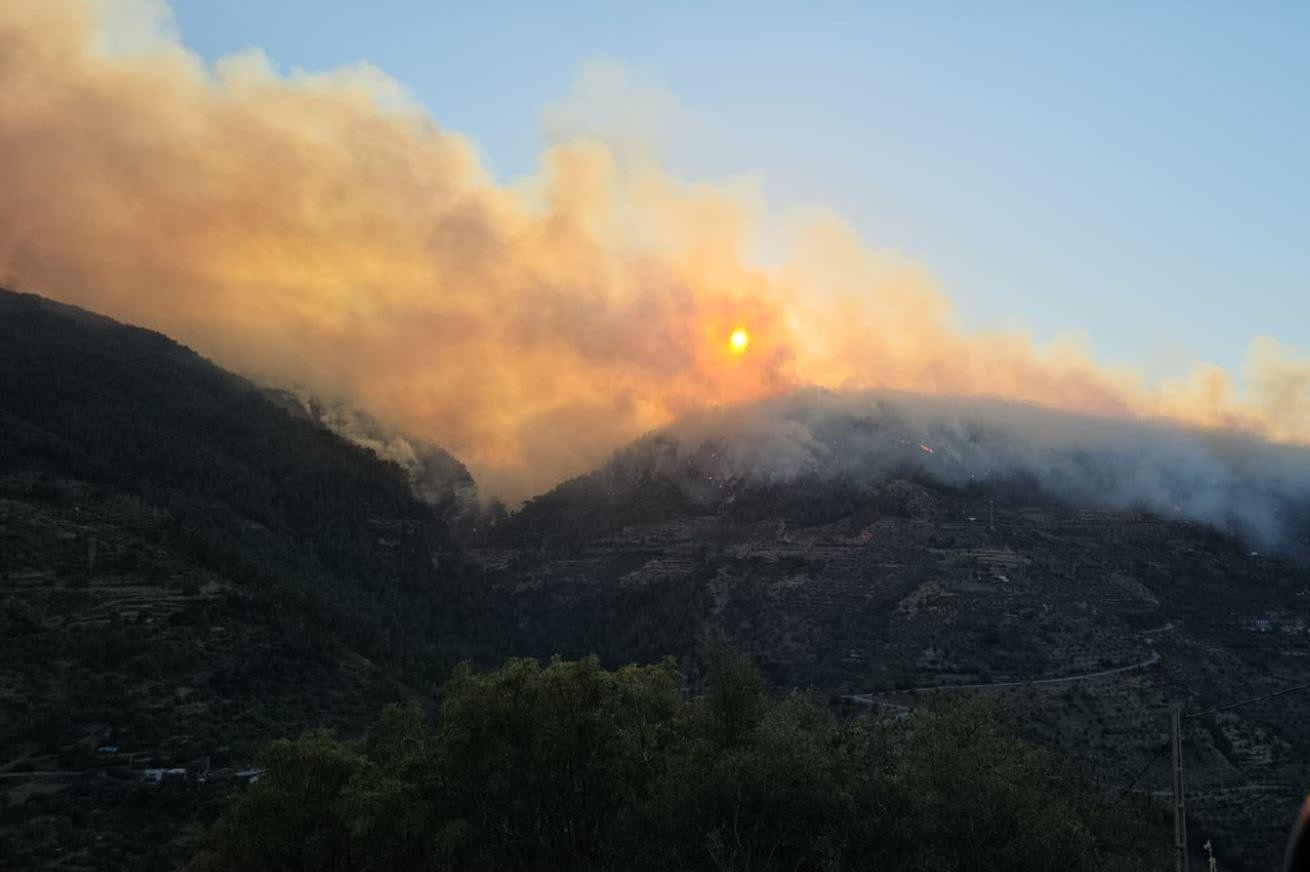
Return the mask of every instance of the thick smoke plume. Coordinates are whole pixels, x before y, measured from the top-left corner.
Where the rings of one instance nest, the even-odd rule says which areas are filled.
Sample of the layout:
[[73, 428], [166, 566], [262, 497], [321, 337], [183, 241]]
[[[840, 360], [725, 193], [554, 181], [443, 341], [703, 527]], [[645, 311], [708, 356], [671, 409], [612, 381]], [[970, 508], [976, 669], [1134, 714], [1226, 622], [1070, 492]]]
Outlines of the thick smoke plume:
[[[927, 273], [897, 256], [870, 250], [836, 217], [814, 213], [788, 218], [769, 214], [749, 185], [685, 184], [630, 148], [579, 137], [545, 151], [537, 175], [508, 187], [492, 180], [467, 139], [439, 128], [387, 76], [365, 64], [320, 75], [280, 74], [256, 51], [207, 66], [172, 35], [166, 7], [149, 0], [8, 0], [0, 5], [0, 280], [169, 333], [228, 366], [273, 384], [294, 385], [359, 407], [448, 448], [468, 463], [486, 490], [514, 499], [590, 467], [622, 442], [697, 409], [763, 398], [806, 385], [998, 396], [1107, 415], [1164, 417], [1201, 425], [1224, 425], [1291, 442], [1310, 438], [1310, 364], [1267, 344], [1257, 346], [1241, 389], [1219, 370], [1203, 369], [1182, 384], [1148, 385], [1133, 373], [1103, 371], [1078, 347], [1037, 348], [1023, 336], [963, 333]], [[739, 325], [751, 331], [747, 352], [734, 357], [726, 338]], [[767, 265], [750, 257], [766, 230], [774, 249]]]
[[1100, 417], [984, 398], [934, 397], [885, 391], [839, 393], [809, 389], [740, 406], [700, 411], [617, 452], [600, 473], [623, 487], [656, 476], [678, 483], [691, 498], [714, 505], [733, 498], [744, 487], [796, 483], [821, 486], [828, 481], [876, 487], [890, 477], [910, 475], [952, 486], [1022, 484], [1077, 506], [1145, 510], [1165, 518], [1204, 523], [1264, 545], [1304, 545], [1304, 535], [1310, 527], [1310, 448], [1273, 444], [1236, 433], [1193, 428], [1156, 421]]

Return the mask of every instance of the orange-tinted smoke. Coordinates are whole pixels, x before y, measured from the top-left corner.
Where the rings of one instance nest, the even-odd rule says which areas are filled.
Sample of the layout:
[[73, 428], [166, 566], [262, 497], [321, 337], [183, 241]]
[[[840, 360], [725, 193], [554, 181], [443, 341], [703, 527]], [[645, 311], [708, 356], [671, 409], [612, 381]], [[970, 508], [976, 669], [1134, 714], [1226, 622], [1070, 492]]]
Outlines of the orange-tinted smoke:
[[[536, 177], [511, 187], [492, 181], [468, 140], [438, 127], [379, 71], [363, 65], [322, 75], [277, 75], [257, 52], [206, 66], [168, 33], [166, 9], [149, 0], [11, 0], [0, 5], [0, 280], [169, 333], [223, 364], [269, 382], [292, 383], [360, 406], [454, 451], [492, 492], [519, 498], [585, 469], [618, 445], [691, 409], [763, 396], [804, 384], [989, 394], [1096, 412], [1169, 416], [1203, 424], [1240, 425], [1288, 440], [1310, 437], [1310, 366], [1262, 345], [1248, 398], [1240, 400], [1225, 374], [1209, 369], [1183, 385], [1148, 387], [1135, 374], [1104, 372], [1079, 348], [1037, 348], [1021, 336], [968, 334], [955, 328], [950, 305], [921, 268], [865, 247], [836, 217], [796, 219], [767, 268], [747, 257], [763, 225], [779, 223], [739, 186], [686, 185], [647, 160], [619, 155], [597, 140], [579, 139], [546, 151]], [[727, 338], [738, 325], [750, 330], [749, 352], [732, 355]]]

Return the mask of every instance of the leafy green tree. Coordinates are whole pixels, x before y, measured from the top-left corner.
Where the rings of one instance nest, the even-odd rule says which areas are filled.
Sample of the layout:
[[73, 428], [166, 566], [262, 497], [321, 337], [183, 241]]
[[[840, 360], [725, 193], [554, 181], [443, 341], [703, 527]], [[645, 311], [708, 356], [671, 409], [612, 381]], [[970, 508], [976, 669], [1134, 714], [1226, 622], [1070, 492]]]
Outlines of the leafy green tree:
[[725, 747], [737, 746], [745, 741], [758, 725], [766, 707], [766, 700], [760, 678], [747, 657], [718, 641], [710, 651], [709, 688], [704, 702], [707, 709], [712, 730], [719, 744]]
[[266, 748], [262, 758], [264, 773], [225, 812], [207, 836], [206, 847], [191, 866], [196, 870], [300, 872], [342, 872], [362, 868], [346, 815], [346, 789], [368, 764], [356, 748], [332, 738], [326, 731], [313, 731], [293, 741], [277, 740]]
[[678, 870], [716, 872], [787, 870], [926, 870], [930, 872], [1072, 870], [1082, 872], [1154, 868], [1167, 841], [1142, 821], [1144, 810], [1109, 807], [1061, 776], [1044, 754], [1001, 731], [987, 706], [957, 703], [928, 706], [897, 722], [858, 718], [841, 722], [799, 694], [778, 701], [764, 692], [748, 661], [725, 650], [715, 653], [704, 695], [684, 698], [672, 663], [607, 671], [593, 658], [579, 661], [512, 660], [499, 670], [480, 674], [461, 668], [445, 691], [437, 730], [417, 707], [387, 709], [362, 743], [343, 743], [319, 731], [269, 746], [264, 777], [236, 798], [205, 836], [191, 872], [202, 870], [583, 870]]
[[[843, 812], [843, 792], [833, 748], [838, 729], [826, 713], [796, 696], [764, 708], [747, 731], [731, 730], [732, 744], [723, 745], [723, 721], [713, 720], [702, 734], [689, 736], [657, 791], [657, 802], [648, 819], [660, 823], [662, 862], [654, 868], [725, 870], [818, 868], [826, 858], [836, 859], [833, 829]], [[722, 714], [714, 699], [743, 702], [745, 698], [710, 689], [707, 708]], [[744, 721], [733, 715], [727, 722], [739, 728]], [[733, 706], [727, 709], [740, 714], [744, 709]], [[735, 669], [725, 674], [738, 679]]]
[[672, 664], [607, 672], [594, 658], [573, 662], [556, 661], [543, 668], [531, 660], [513, 660], [500, 671], [482, 676], [461, 670], [448, 690], [442, 714], [441, 750], [449, 804], [468, 840], [462, 860], [467, 868], [600, 868], [614, 860], [612, 846], [633, 825], [629, 815], [643, 800], [655, 770], [664, 764], [673, 735], [672, 719], [680, 704]]

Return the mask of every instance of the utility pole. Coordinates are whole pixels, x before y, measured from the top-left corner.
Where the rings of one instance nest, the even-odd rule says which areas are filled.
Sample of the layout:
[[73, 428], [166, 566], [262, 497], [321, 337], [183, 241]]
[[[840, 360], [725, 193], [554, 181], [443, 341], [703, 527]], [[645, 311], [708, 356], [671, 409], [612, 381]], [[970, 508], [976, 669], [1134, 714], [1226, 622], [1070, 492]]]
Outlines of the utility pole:
[[1175, 705], [1171, 711], [1171, 729], [1173, 792], [1176, 872], [1188, 872], [1188, 853], [1187, 849], [1181, 729], [1181, 705]]

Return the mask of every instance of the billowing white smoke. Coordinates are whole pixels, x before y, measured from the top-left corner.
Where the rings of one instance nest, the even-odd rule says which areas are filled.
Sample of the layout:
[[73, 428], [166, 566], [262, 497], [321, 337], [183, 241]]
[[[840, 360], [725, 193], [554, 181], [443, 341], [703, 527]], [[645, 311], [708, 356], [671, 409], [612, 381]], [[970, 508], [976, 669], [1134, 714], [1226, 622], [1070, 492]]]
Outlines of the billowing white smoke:
[[[1238, 427], [1282, 441], [1310, 443], [1310, 358], [1267, 340], [1254, 342], [1245, 373], [1200, 366], [1176, 382], [1161, 383], [1129, 370], [1102, 367], [1079, 343], [1038, 344], [1022, 333], [967, 331], [926, 267], [867, 243], [842, 218], [824, 210], [773, 211], [753, 182], [680, 179], [634, 142], [612, 142], [610, 124], [661, 116], [670, 108], [586, 84], [546, 119], [557, 137], [530, 178], [503, 185], [488, 172], [470, 139], [440, 126], [394, 81], [367, 63], [323, 73], [280, 74], [274, 61], [253, 50], [207, 64], [179, 40], [164, 0], [0, 0], [0, 282], [164, 332], [225, 366], [266, 384], [302, 386], [445, 448], [469, 467], [483, 492], [514, 502], [592, 468], [619, 446], [700, 408], [748, 402], [810, 385], [998, 397], [1097, 414], [1162, 417], [1201, 426]], [[752, 440], [774, 465], [840, 462], [825, 439], [861, 435], [797, 415]], [[403, 447], [374, 437], [375, 449], [405, 461]], [[579, 124], [597, 97], [602, 125]], [[1168, 504], [1175, 482], [1167, 477], [1152, 485]], [[1123, 491], [1136, 495], [1141, 472], [1123, 478]], [[749, 348], [732, 346], [729, 336], [749, 332]], [[1139, 456], [1123, 436], [1126, 461]]]
[[762, 484], [814, 481], [876, 482], [893, 474], [921, 474], [950, 485], [1028, 480], [1055, 497], [1077, 506], [1146, 510], [1163, 516], [1206, 523], [1264, 544], [1287, 542], [1296, 518], [1310, 503], [1310, 449], [1269, 444], [1243, 435], [1183, 427], [1169, 423], [1083, 415], [993, 399], [934, 397], [887, 391], [838, 393], [814, 388], [746, 405], [704, 411], [647, 437], [614, 457], [610, 469], [675, 476], [694, 494], [713, 492], [704, 482]]
[[426, 504], [450, 512], [472, 512], [478, 510], [479, 497], [476, 485], [468, 471], [459, 461], [439, 446], [396, 430], [363, 411], [341, 403], [324, 401], [302, 390], [266, 389], [265, 395], [286, 410], [306, 417], [339, 436], [371, 452], [380, 459], [396, 464], [404, 472], [415, 497]]

